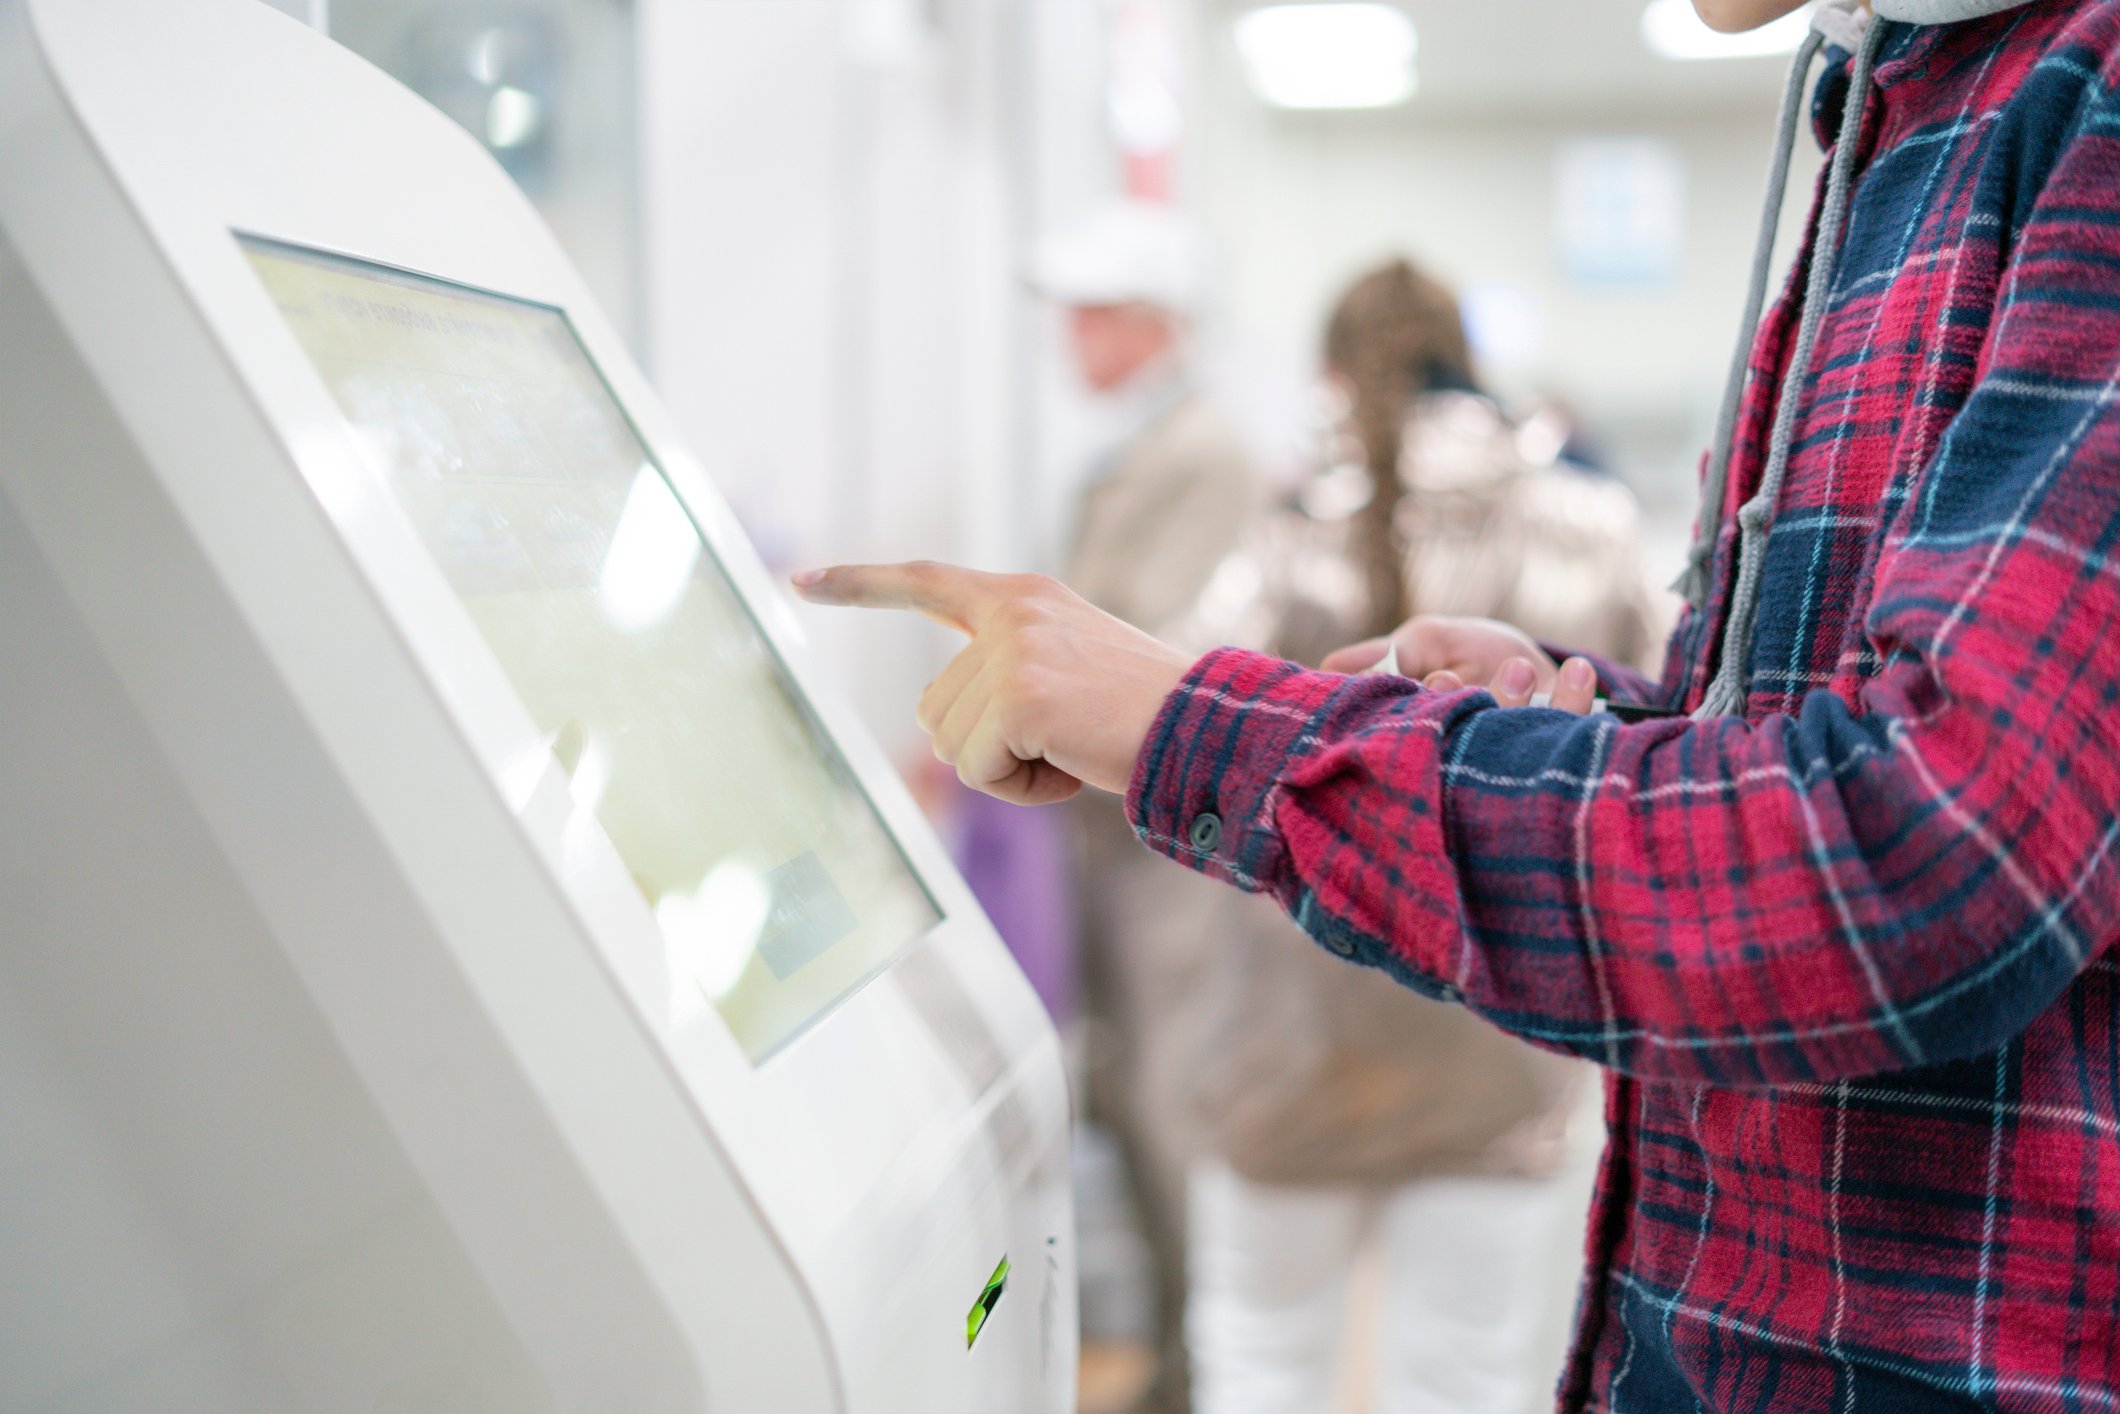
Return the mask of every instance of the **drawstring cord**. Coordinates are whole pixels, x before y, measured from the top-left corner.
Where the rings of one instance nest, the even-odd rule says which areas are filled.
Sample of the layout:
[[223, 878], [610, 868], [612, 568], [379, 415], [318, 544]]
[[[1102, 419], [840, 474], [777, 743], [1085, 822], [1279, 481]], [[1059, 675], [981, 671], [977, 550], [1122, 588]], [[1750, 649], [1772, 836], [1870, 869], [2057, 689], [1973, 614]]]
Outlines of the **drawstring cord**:
[[1720, 528], [1723, 499], [1754, 339], [1763, 313], [1771, 272], [1773, 248], [1779, 228], [1792, 158], [1804, 111], [1810, 68], [1826, 40], [1815, 28], [1807, 36], [1790, 69], [1782, 99], [1764, 206], [1736, 345], [1726, 379], [1702, 491], [1698, 533], [1685, 568], [1673, 589], [1697, 609], [1705, 602], [1708, 574]]
[[[1875, 61], [1883, 36], [1883, 26], [1869, 23], [1855, 49], [1851, 82], [1813, 253], [1797, 341], [1780, 386], [1767, 466], [1757, 493], [1737, 513], [1740, 532], [1737, 576], [1726, 615], [1717, 673], [1694, 717], [1702, 719], [1742, 714], [1747, 697], [1751, 641], [1764, 565], [1766, 533], [1786, 478], [1801, 389], [1815, 352], [1837, 270]], [[1704, 499], [1700, 537], [1685, 578], [1689, 601], [1702, 603], [1728, 482], [1738, 403], [1741, 397], [1751, 340], [1764, 300], [1766, 272], [1794, 139], [1794, 113], [1785, 110], [1782, 141], [1777, 144], [1774, 182], [1754, 274], [1755, 296], [1748, 298], [1745, 335], [1724, 402], [1730, 425], [1720, 431]], [[1798, 56], [1789, 90], [1798, 98], [1784, 107], [1798, 111], [1803, 78], [1827, 35], [1815, 32]], [[1820, 30], [1844, 28], [1853, 6], [1827, 5], [1816, 19]]]

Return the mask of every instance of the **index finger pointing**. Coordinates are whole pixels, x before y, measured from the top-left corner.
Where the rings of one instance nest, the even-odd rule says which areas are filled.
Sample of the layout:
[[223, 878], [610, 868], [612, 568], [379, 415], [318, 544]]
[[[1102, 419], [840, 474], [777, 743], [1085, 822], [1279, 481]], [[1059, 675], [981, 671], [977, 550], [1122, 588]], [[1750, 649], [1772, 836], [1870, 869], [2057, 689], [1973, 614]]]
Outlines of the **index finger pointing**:
[[975, 633], [992, 611], [1007, 598], [1004, 576], [928, 561], [887, 565], [849, 565], [798, 573], [791, 578], [799, 594], [810, 602], [829, 605], [913, 610], [966, 633]]

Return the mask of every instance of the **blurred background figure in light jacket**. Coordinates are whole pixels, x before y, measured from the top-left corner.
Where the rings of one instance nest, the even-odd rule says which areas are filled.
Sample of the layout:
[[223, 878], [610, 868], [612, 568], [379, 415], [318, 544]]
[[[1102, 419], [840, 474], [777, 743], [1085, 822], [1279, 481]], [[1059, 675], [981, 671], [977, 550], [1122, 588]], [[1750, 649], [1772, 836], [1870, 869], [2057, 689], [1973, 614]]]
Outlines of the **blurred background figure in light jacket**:
[[[1207, 581], [1270, 503], [1266, 483], [1239, 432], [1198, 386], [1189, 359], [1189, 332], [1201, 305], [1204, 274], [1199, 239], [1182, 217], [1160, 204], [1126, 200], [1099, 210], [1044, 245], [1032, 265], [1031, 284], [1064, 312], [1071, 358], [1082, 384], [1098, 399], [1112, 432], [1083, 489], [1065, 579], [1089, 601], [1153, 634], [1178, 642]], [[1182, 1079], [1166, 1060], [1177, 1040], [1165, 1023], [1195, 986], [1216, 941], [1203, 932], [1221, 890], [1210, 881], [1174, 868], [1138, 848], [1117, 798], [1086, 795], [1075, 804], [1085, 1076], [1084, 1113], [1094, 1143], [1106, 1135], [1115, 1144], [1151, 1269], [1147, 1339], [1157, 1351], [1157, 1371], [1141, 1409], [1188, 1410], [1183, 1343], [1185, 1188], [1191, 1153], [1184, 1143]], [[1100, 1330], [1103, 1313], [1085, 1275], [1084, 1344], [1123, 1333]]]
[[[1426, 1000], [1374, 971], [1352, 968], [1310, 943], [1272, 903], [1224, 890], [1200, 900], [1212, 952], [1172, 1029], [1187, 1051], [1170, 1063], [1187, 1078], [1200, 1157], [1191, 1175], [1189, 1341], [1198, 1414], [1317, 1414], [1353, 1385], [1376, 1414], [1518, 1414], [1551, 1385], [1560, 1352], [1537, 1349], [1551, 1299], [1546, 1269], [1558, 1225], [1581, 1218], [1584, 1195], [1556, 1179], [1577, 1067], [1510, 1038], [1463, 1010]], [[1618, 483], [1526, 457], [1518, 431], [1477, 387], [1457, 302], [1446, 288], [1400, 259], [1356, 280], [1332, 311], [1325, 335], [1324, 455], [1292, 503], [1259, 523], [1214, 575], [1183, 635], [1244, 644], [1305, 662], [1423, 614], [1504, 618], [1538, 637], [1637, 662], [1659, 638], [1640, 562], [1638, 513]], [[1379, 1310], [1358, 1319], [1349, 1295], [1364, 1261], [1382, 1271]], [[1345, 1371], [1348, 1326], [1374, 1330], [1371, 1369]]]

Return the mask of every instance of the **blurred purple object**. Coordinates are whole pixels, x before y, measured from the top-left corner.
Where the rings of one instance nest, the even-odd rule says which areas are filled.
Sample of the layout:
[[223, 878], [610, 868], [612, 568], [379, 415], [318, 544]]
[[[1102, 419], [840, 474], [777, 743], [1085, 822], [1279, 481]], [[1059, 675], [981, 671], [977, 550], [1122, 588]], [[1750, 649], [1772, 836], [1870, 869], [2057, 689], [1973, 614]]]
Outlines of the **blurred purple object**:
[[968, 884], [1057, 1024], [1064, 1027], [1074, 1014], [1077, 980], [1077, 945], [1064, 816], [1059, 811], [1021, 808], [958, 786], [949, 810], [951, 851]]

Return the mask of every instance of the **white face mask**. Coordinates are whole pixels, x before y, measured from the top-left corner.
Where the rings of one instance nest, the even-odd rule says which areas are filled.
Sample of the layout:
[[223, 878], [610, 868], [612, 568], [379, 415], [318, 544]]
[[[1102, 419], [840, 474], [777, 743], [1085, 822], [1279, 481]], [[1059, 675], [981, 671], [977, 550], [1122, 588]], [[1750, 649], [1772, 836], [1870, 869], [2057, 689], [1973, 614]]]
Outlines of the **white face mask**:
[[1993, 14], [2020, 6], [2030, 0], [1873, 0], [1875, 12], [1880, 18], [1924, 25], [1952, 23]]

